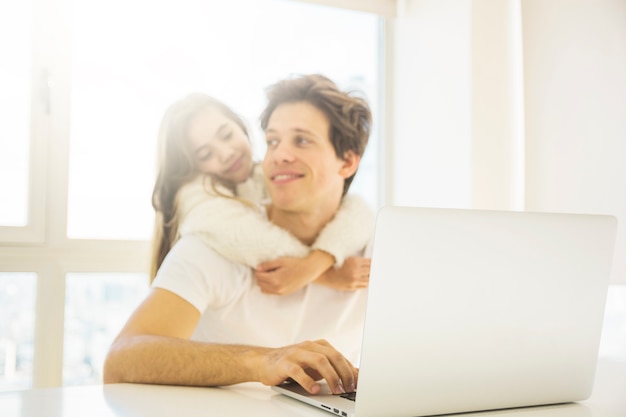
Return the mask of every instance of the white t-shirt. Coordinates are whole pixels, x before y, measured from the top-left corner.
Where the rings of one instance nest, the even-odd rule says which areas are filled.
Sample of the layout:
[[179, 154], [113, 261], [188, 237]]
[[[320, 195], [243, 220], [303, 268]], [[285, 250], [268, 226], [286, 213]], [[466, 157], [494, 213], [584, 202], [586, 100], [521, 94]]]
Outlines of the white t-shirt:
[[183, 236], [174, 246], [165, 259], [154, 281], [153, 286], [171, 291], [186, 300], [201, 312], [201, 318], [192, 336], [192, 340], [216, 343], [279, 347], [308, 340], [326, 339], [354, 364], [358, 365], [366, 303], [367, 290], [340, 291], [316, 284], [311, 284], [292, 294], [284, 296], [263, 294], [257, 286], [251, 269], [243, 265], [230, 262], [210, 248], [199, 236]]

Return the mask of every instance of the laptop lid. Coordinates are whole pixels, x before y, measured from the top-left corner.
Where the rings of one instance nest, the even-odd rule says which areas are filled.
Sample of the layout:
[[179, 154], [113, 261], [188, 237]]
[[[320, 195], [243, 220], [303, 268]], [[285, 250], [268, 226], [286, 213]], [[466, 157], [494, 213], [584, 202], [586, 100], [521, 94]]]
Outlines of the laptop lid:
[[356, 416], [420, 416], [577, 401], [589, 398], [592, 389], [617, 226], [616, 219], [612, 216], [449, 209], [384, 207], [377, 216], [356, 408]]
[[[569, 402], [587, 399], [592, 389], [617, 223], [612, 216], [450, 209], [385, 207], [378, 212], [374, 239], [370, 280], [355, 411], [331, 395], [332, 403], [325, 403], [324, 396], [307, 396], [304, 401], [338, 415], [402, 417], [432, 415]], [[290, 391], [289, 395], [297, 397], [301, 394]]]

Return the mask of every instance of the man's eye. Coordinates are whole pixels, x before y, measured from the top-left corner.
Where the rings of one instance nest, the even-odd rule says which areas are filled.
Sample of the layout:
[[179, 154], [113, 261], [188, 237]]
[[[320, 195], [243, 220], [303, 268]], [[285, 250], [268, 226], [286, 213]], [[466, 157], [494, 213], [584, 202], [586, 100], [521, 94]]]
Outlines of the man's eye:
[[307, 138], [299, 136], [295, 138], [296, 144], [303, 145], [310, 143], [310, 142]]

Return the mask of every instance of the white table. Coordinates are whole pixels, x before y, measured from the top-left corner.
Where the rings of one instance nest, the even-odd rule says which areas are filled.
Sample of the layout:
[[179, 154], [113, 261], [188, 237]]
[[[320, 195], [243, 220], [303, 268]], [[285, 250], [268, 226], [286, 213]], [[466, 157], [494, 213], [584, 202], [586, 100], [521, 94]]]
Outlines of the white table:
[[[205, 388], [123, 384], [37, 389], [0, 394], [0, 417], [167, 417], [194, 417], [198, 416], [243, 417], [262, 416], [273, 417], [328, 417], [333, 415], [280, 395], [260, 384], [248, 383], [222, 388]], [[590, 399], [582, 402], [551, 406], [546, 406], [467, 414], [462, 416], [507, 417], [626, 417], [626, 362], [604, 359], [599, 361], [594, 392]]]

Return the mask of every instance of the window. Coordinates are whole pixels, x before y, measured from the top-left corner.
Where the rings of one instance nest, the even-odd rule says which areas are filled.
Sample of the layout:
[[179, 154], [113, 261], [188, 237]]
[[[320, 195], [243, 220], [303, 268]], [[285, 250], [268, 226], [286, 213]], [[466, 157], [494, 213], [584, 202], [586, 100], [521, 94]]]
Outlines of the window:
[[3, 2], [0, 6], [0, 46], [2, 65], [0, 65], [0, 126], [0, 166], [0, 226], [26, 226], [28, 221], [28, 191], [30, 120], [31, 74], [32, 66], [32, 5], [28, 0], [17, 2]]
[[15, 388], [27, 388], [32, 385], [33, 373], [33, 360], [35, 288], [36, 278], [35, 273], [14, 273], [0, 272], [0, 391]]
[[[320, 72], [335, 80], [341, 88], [361, 90], [371, 104], [375, 121], [379, 119], [379, 66], [381, 17], [375, 14], [291, 0], [171, 0], [161, 1], [34, 0], [3, 3], [0, 13], [0, 181], [0, 391], [20, 388], [99, 383], [105, 351], [131, 311], [147, 291], [147, 271], [153, 220], [150, 198], [154, 179], [155, 143], [159, 121], [170, 102], [198, 90], [218, 97], [239, 112], [250, 125], [255, 155], [260, 160], [266, 150], [258, 119], [265, 101], [264, 88], [291, 74]], [[352, 190], [364, 196], [374, 206], [378, 206], [378, 137], [376, 124]]]
[[146, 274], [76, 273], [69, 273], [66, 278], [63, 384], [68, 385], [77, 385], [91, 383], [100, 383], [102, 379], [102, 368], [108, 348], [134, 309], [146, 295], [148, 288], [148, 280]]

